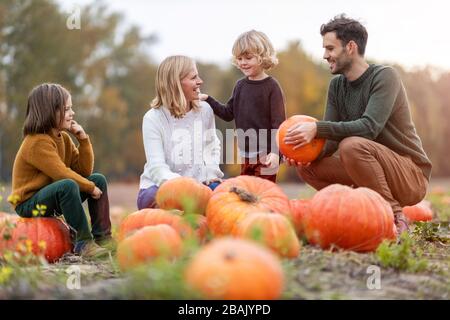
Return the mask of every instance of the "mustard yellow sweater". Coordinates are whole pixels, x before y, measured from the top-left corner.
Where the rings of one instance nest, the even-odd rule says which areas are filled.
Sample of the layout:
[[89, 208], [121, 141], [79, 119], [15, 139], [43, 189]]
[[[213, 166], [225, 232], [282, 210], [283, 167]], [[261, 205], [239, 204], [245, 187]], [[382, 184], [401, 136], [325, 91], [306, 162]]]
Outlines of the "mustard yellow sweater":
[[37, 192], [44, 187], [56, 181], [63, 179], [72, 179], [78, 184], [82, 192], [90, 193], [94, 190], [95, 184], [85, 178], [92, 174], [94, 162], [94, 156], [92, 147], [89, 138], [79, 141], [78, 149], [66, 132], [62, 132], [57, 136], [50, 134], [39, 134], [27, 135], [24, 139], [15, 159], [13, 167], [12, 184], [12, 193], [8, 199], [14, 208], [19, 204], [29, 199]]

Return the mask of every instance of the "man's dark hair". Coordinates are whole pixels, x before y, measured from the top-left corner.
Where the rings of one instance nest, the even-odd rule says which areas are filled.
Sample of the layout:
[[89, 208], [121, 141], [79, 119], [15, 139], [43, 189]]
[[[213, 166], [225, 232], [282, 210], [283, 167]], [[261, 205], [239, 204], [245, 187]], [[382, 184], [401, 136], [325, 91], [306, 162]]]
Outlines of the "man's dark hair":
[[322, 25], [320, 29], [320, 33], [323, 37], [327, 33], [331, 32], [335, 32], [337, 39], [341, 40], [343, 46], [347, 45], [352, 39], [358, 46], [358, 53], [362, 56], [364, 56], [368, 35], [366, 28], [359, 22], [353, 19], [346, 17], [344, 13], [335, 17], [327, 23]]

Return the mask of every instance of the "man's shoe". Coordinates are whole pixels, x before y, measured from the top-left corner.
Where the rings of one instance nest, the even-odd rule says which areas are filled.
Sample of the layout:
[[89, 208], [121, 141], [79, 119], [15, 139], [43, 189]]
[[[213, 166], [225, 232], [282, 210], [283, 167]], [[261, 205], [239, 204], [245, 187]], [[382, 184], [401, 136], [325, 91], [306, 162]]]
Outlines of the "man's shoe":
[[397, 236], [399, 236], [404, 232], [410, 233], [409, 232], [409, 221], [407, 217], [401, 212], [396, 212], [398, 213], [394, 213], [394, 217], [395, 223], [397, 230]]
[[109, 256], [110, 252], [108, 249], [101, 247], [98, 245], [92, 240], [86, 240], [88, 241], [84, 241], [81, 243], [77, 243], [75, 253], [79, 255], [83, 258], [86, 259], [92, 259], [103, 258]]

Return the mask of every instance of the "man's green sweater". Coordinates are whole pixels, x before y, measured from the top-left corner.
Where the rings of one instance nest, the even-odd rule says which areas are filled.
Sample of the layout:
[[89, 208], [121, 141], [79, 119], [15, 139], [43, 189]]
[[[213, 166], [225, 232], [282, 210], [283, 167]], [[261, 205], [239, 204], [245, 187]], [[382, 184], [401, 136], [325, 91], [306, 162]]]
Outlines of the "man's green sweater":
[[327, 156], [336, 151], [339, 141], [351, 136], [359, 136], [379, 143], [384, 145], [400, 155], [408, 155], [421, 169], [426, 179], [430, 179], [432, 165], [425, 152], [412, 120], [405, 89], [398, 74], [393, 68], [385, 66], [372, 64], [359, 78], [353, 81], [349, 81], [342, 75], [333, 78], [330, 83], [324, 120], [317, 122], [317, 137], [328, 139], [323, 155]]

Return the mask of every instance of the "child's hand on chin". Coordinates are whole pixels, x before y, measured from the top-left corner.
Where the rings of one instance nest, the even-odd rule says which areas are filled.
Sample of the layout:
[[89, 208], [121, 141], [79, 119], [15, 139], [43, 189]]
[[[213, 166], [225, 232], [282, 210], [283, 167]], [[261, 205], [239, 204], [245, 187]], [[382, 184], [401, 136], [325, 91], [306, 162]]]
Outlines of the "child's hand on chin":
[[72, 120], [72, 123], [69, 131], [77, 137], [77, 138], [82, 140], [87, 138], [87, 136], [82, 126], [78, 124], [75, 120]]

